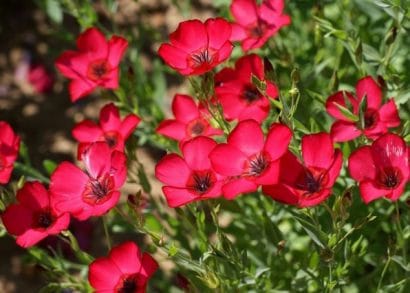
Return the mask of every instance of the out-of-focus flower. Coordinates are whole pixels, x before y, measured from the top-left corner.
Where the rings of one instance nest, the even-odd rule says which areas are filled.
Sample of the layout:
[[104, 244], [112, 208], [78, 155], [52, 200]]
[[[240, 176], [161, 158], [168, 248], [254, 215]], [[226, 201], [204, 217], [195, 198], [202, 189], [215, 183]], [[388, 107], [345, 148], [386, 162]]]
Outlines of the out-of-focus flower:
[[120, 195], [119, 189], [124, 183], [126, 179], [126, 158], [124, 153], [114, 150], [113, 152], [105, 142], [97, 142], [90, 145], [82, 154], [82, 159], [85, 165], [85, 172], [69, 162], [63, 162], [58, 166], [51, 176], [50, 191], [54, 199], [54, 206], [57, 211], [70, 213], [79, 220], [85, 220], [92, 216], [98, 216], [102, 215], [115, 206], [119, 199]]
[[91, 93], [95, 88], [100, 87], [110, 89], [114, 89], [118, 88], [119, 65], [120, 61], [128, 46], [128, 42], [124, 38], [114, 35], [107, 41], [104, 35], [96, 28], [90, 28], [80, 34], [77, 40], [78, 51], [69, 50], [62, 53], [55, 62], [56, 67], [63, 75], [71, 80], [69, 87], [70, 96], [73, 102]]
[[16, 135], [11, 127], [8, 123], [4, 121], [0, 121], [0, 184], [4, 184], [8, 183], [13, 169], [13, 165], [18, 155], [20, 140], [19, 136]]
[[[336, 119], [331, 128], [331, 134], [334, 141], [342, 142], [351, 140], [356, 138], [362, 134], [369, 138], [374, 139], [387, 132], [388, 128], [400, 126], [400, 118], [398, 114], [396, 105], [393, 99], [382, 105], [382, 92], [378, 84], [374, 81], [372, 77], [368, 76], [358, 81], [356, 88], [356, 98], [352, 93], [340, 91], [334, 94], [327, 99], [326, 105], [326, 109], [329, 114]], [[366, 106], [364, 110], [363, 117], [359, 117], [360, 111], [359, 107], [362, 101], [366, 96]], [[340, 107], [347, 108], [357, 119], [347, 116], [342, 111]], [[364, 125], [362, 126], [359, 118], [364, 119]]]
[[216, 66], [230, 57], [233, 46], [229, 40], [231, 36], [231, 25], [225, 20], [221, 18], [207, 19], [204, 24], [199, 20], [189, 20], [180, 23], [176, 31], [170, 34], [170, 43], [165, 43], [160, 46], [158, 53], [165, 62], [168, 65], [183, 75], [199, 75], [211, 70]]
[[280, 159], [280, 172], [278, 184], [273, 185], [263, 186], [263, 192], [267, 195], [280, 202], [301, 207], [307, 207], [317, 205], [327, 199], [330, 195], [334, 184], [340, 172], [342, 164], [342, 155], [340, 150], [335, 150], [330, 135], [326, 133], [319, 133], [317, 134], [307, 135], [302, 138], [302, 153], [303, 163], [298, 160], [294, 154], [288, 152]]
[[[268, 116], [270, 109], [270, 103], [269, 98], [273, 99], [278, 97], [278, 88], [272, 83], [265, 80], [264, 67], [263, 60], [258, 56], [254, 54], [242, 57], [235, 63], [235, 69], [226, 68], [219, 72], [215, 77], [215, 91], [217, 99], [222, 105], [225, 118], [229, 121], [236, 119], [240, 121], [249, 119], [253, 119], [259, 122], [263, 121]], [[266, 83], [265, 97], [252, 82], [252, 75], [261, 81]]]
[[1, 218], [8, 232], [13, 235], [17, 236], [17, 244], [25, 248], [33, 246], [43, 239], [50, 235], [55, 235], [66, 229], [69, 225], [70, 217], [68, 213], [62, 213], [56, 210], [53, 206], [53, 199], [43, 185], [38, 182], [26, 182], [22, 189], [17, 192], [17, 196], [18, 203], [9, 205]]
[[158, 268], [157, 262], [147, 253], [141, 253], [139, 247], [134, 243], [129, 241], [121, 244], [111, 249], [108, 257], [98, 258], [90, 264], [88, 278], [91, 285], [95, 290], [95, 292], [126, 292], [141, 293], [146, 292], [146, 289], [148, 281]]
[[284, 5], [284, 0], [263, 0], [261, 5], [257, 5], [256, 0], [233, 0], [230, 9], [235, 21], [232, 25], [232, 32], [231, 41], [241, 41], [242, 48], [245, 51], [262, 47], [270, 37], [277, 33], [282, 27], [290, 24], [291, 20], [289, 16], [283, 13]]
[[351, 177], [359, 182], [360, 193], [364, 202], [368, 203], [379, 198], [384, 197], [394, 201], [398, 199], [402, 194], [409, 179], [410, 172], [409, 167], [409, 149], [404, 140], [398, 135], [387, 133], [379, 138], [370, 146], [363, 146], [356, 150], [350, 155], [348, 167]]

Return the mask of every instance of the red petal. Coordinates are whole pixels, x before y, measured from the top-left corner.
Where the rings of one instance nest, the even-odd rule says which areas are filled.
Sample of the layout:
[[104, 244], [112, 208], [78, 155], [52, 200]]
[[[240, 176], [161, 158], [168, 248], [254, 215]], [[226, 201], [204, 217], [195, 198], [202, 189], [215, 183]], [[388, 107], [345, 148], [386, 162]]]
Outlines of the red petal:
[[155, 260], [150, 254], [146, 253], [144, 253], [142, 257], [142, 261], [141, 261], [143, 265], [142, 266], [140, 273], [141, 274], [147, 278], [150, 278], [155, 272], [158, 268], [158, 264]]
[[251, 74], [254, 74], [258, 79], [263, 80], [264, 78], [264, 68], [262, 59], [257, 55], [255, 54], [251, 54], [242, 57], [238, 59], [235, 65], [235, 70], [242, 79], [246, 82], [250, 83], [251, 81]]
[[292, 133], [290, 129], [286, 126], [282, 124], [275, 123], [271, 127], [267, 136], [264, 148], [265, 152], [269, 153], [270, 157], [272, 161], [276, 160], [285, 154], [288, 148], [290, 142], [292, 138]]
[[110, 259], [103, 257], [105, 258], [99, 258], [94, 261], [90, 264], [89, 269], [88, 279], [92, 287], [98, 292], [107, 292], [105, 291], [113, 292], [122, 275], [121, 271], [117, 267]]
[[199, 197], [188, 191], [187, 189], [168, 186], [163, 186], [162, 189], [167, 201], [169, 207], [176, 208], [174, 207], [179, 207], [181, 206], [197, 200], [201, 199], [201, 197]]
[[258, 187], [259, 186], [252, 181], [251, 181], [244, 178], [238, 178], [240, 179], [235, 179], [228, 182], [223, 185], [222, 190], [223, 195], [226, 199], [231, 200], [242, 194], [256, 191]]
[[165, 120], [160, 123], [156, 130], [156, 132], [160, 134], [168, 137], [175, 140], [180, 141], [186, 138], [186, 125], [181, 122], [176, 121], [178, 120], [174, 120], [168, 119], [170, 120]]
[[175, 154], [169, 154], [162, 158], [156, 166], [155, 170], [155, 174], [156, 178], [165, 184], [178, 187], [185, 187], [187, 181], [191, 173], [191, 171], [184, 160], [179, 156]]
[[302, 208], [307, 207], [315, 206], [326, 200], [331, 194], [331, 190], [329, 189], [323, 189], [319, 192], [317, 192], [307, 197], [302, 197], [299, 199], [299, 203], [298, 206]]
[[87, 54], [81, 53], [74, 51], [65, 51], [59, 56], [55, 62], [55, 65], [62, 75], [68, 78], [73, 79], [78, 79], [85, 78], [87, 75], [88, 68], [90, 61]]
[[280, 169], [280, 162], [278, 161], [274, 161], [276, 162], [271, 162], [267, 169], [258, 177], [255, 178], [255, 182], [260, 185], [270, 185], [278, 183], [279, 179]]
[[[348, 118], [344, 115], [342, 113], [337, 105], [343, 106], [344, 107], [350, 109], [353, 114], [358, 114], [358, 110], [359, 102], [353, 97], [351, 93], [343, 91], [339, 91], [328, 98], [326, 102], [326, 110], [328, 114], [335, 118], [339, 120], [350, 122], [353, 122]], [[346, 104], [345, 98], [346, 96], [346, 100], [350, 102], [350, 104]]]
[[88, 174], [93, 178], [97, 178], [110, 171], [111, 163], [111, 151], [108, 145], [104, 142], [96, 142], [91, 144], [90, 144], [89, 148], [83, 152], [82, 160], [84, 161]]
[[387, 133], [376, 140], [373, 144], [371, 148], [372, 155], [376, 166], [385, 167], [395, 167], [400, 168], [404, 173], [408, 174], [409, 165], [407, 161], [407, 148], [406, 144], [403, 139], [399, 136], [395, 134]]
[[107, 59], [111, 66], [113, 67], [117, 67], [128, 46], [128, 44], [127, 40], [121, 37], [115, 35], [109, 40], [108, 45], [108, 55]]
[[233, 49], [233, 45], [228, 41], [218, 50], [218, 62], [216, 62], [215, 66], [218, 64], [223, 62], [229, 58], [231, 54]]
[[67, 229], [69, 225], [70, 221], [70, 217], [69, 213], [62, 213], [64, 214], [59, 215], [57, 219], [54, 222], [47, 230], [47, 234], [49, 235], [53, 235], [58, 234], [62, 231]]
[[125, 117], [125, 118], [121, 123], [119, 130], [119, 131], [124, 139], [127, 139], [134, 131], [137, 126], [141, 120], [139, 117], [133, 114], [130, 114]]
[[275, 185], [263, 186], [263, 190], [262, 188], [264, 194], [269, 196], [275, 200], [279, 202], [291, 205], [298, 205], [299, 199], [295, 194], [293, 189], [283, 184], [279, 184]]
[[256, 23], [258, 15], [257, 14], [257, 8], [256, 4], [254, 0], [233, 0], [230, 9], [237, 23], [241, 24], [242, 26], [246, 26], [253, 23]]
[[174, 46], [169, 44], [162, 44], [159, 49], [158, 53], [163, 60], [172, 68], [177, 70], [181, 69], [185, 69], [188, 67], [187, 62], [188, 55], [185, 51]]
[[367, 98], [367, 107], [370, 109], [377, 109], [380, 107], [382, 98], [382, 92], [378, 84], [369, 76], [366, 77], [359, 80], [356, 86], [356, 94], [359, 101], [361, 101], [365, 95]]
[[81, 98], [91, 93], [97, 86], [95, 83], [88, 80], [82, 79], [75, 79], [70, 82], [69, 87], [69, 91], [72, 103], [73, 102], [75, 102]]
[[340, 150], [336, 150], [335, 152], [333, 164], [329, 167], [328, 174], [328, 182], [326, 185], [326, 187], [331, 188], [336, 180], [340, 173], [341, 168], [343, 164], [343, 158], [342, 154]]
[[97, 141], [101, 139], [103, 135], [103, 131], [101, 130], [99, 126], [92, 121], [88, 120], [85, 120], [75, 125], [72, 131], [72, 135], [77, 141], [82, 142], [93, 142]]
[[237, 176], [243, 174], [245, 164], [247, 160], [247, 156], [240, 151], [236, 148], [227, 144], [221, 144], [216, 146], [210, 154], [209, 157], [211, 161], [213, 167], [215, 171], [223, 175], [228, 176]]
[[306, 135], [302, 138], [302, 156], [307, 167], [317, 167], [325, 169], [328, 169], [331, 164], [332, 164], [334, 156], [334, 150], [332, 141], [329, 134], [325, 133], [316, 133], [318, 134]]
[[26, 231], [21, 235], [17, 237], [16, 242], [20, 247], [26, 248], [30, 247], [36, 244], [40, 241], [48, 236], [48, 235], [45, 231], [41, 231], [33, 229], [30, 229]]
[[216, 145], [216, 142], [210, 138], [201, 136], [199, 136], [189, 141], [182, 146], [182, 152], [184, 156], [186, 163], [190, 168], [192, 170], [207, 170], [211, 168], [211, 164], [209, 158], [209, 153], [213, 150]]
[[372, 181], [365, 181], [360, 183], [359, 190], [360, 188], [360, 194], [363, 200], [366, 204], [370, 203], [370, 202], [387, 195], [392, 191], [389, 189], [380, 189], [375, 186]]
[[172, 110], [177, 120], [182, 122], [187, 123], [195, 119], [199, 118], [200, 114], [197, 106], [191, 97], [186, 95], [176, 94], [174, 97], [172, 104]]
[[219, 49], [223, 46], [224, 46], [227, 41], [229, 41], [231, 34], [231, 26], [225, 19], [221, 18], [214, 18], [212, 19], [208, 19], [205, 23], [206, 30], [209, 38], [208, 45], [211, 48], [215, 49]]
[[97, 29], [93, 27], [88, 29], [79, 35], [77, 39], [77, 46], [80, 51], [91, 52], [96, 59], [104, 58], [105, 59], [107, 55], [108, 51], [108, 45], [104, 35]]
[[141, 268], [141, 256], [140, 251], [136, 244], [130, 241], [121, 244], [113, 248], [110, 252], [109, 257], [113, 263], [117, 264], [116, 265], [123, 274], [134, 274], [139, 272]]
[[380, 108], [379, 113], [380, 120], [388, 127], [396, 127], [400, 125], [400, 119], [396, 105], [394, 99], [390, 99], [389, 101]]
[[50, 206], [50, 198], [48, 192], [43, 185], [39, 182], [35, 181], [36, 182], [26, 182], [23, 187], [23, 188], [19, 190], [16, 197], [19, 202], [26, 207], [34, 211], [44, 209]]
[[260, 152], [263, 148], [264, 144], [264, 136], [260, 127], [258, 123], [254, 120], [247, 120], [239, 123], [236, 127], [231, 133], [228, 138], [228, 144], [233, 146], [240, 150], [248, 156], [250, 156]]
[[362, 132], [363, 131], [359, 130], [355, 124], [351, 122], [340, 121], [336, 121], [332, 126], [330, 131], [331, 135], [333, 141], [338, 142], [343, 142], [347, 141], [352, 140], [360, 136]]
[[111, 155], [110, 165], [110, 169], [109, 173], [114, 176], [115, 182], [115, 187], [118, 189], [125, 183], [127, 175], [127, 158], [123, 152], [121, 151], [114, 150]]
[[6, 229], [10, 234], [15, 235], [20, 235], [27, 231], [32, 226], [33, 218], [33, 211], [25, 206], [17, 204], [13, 204], [9, 206], [1, 216], [2, 221]]
[[199, 49], [208, 47], [208, 36], [206, 31], [205, 26], [200, 20], [194, 19], [195, 20], [190, 20], [179, 23], [178, 27], [175, 32], [171, 33], [169, 38], [172, 45], [188, 53], [195, 51]]
[[246, 30], [241, 26], [235, 23], [232, 23], [231, 26], [232, 31], [230, 39], [232, 41], [240, 41], [246, 38], [247, 36]]
[[117, 107], [112, 103], [105, 105], [100, 112], [100, 125], [104, 132], [114, 131], [118, 131], [120, 128], [121, 123], [119, 111]]

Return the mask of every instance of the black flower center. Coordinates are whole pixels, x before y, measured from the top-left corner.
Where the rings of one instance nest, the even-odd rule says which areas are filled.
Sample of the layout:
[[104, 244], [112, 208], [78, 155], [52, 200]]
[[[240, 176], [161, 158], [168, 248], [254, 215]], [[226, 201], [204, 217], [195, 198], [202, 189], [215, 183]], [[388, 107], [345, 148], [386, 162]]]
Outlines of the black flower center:
[[96, 179], [91, 177], [87, 184], [83, 193], [83, 200], [90, 204], [102, 204], [110, 198], [108, 196], [114, 188], [114, 182], [113, 177], [108, 174], [104, 174], [106, 175], [100, 177]]
[[261, 96], [258, 90], [255, 86], [251, 85], [247, 85], [244, 89], [242, 93], [242, 98], [248, 103], [252, 103], [260, 99], [261, 97]]
[[104, 134], [104, 139], [107, 144], [110, 148], [114, 148], [117, 144], [118, 140], [118, 135], [116, 133], [112, 132], [109, 132]]
[[244, 175], [256, 177], [261, 175], [265, 169], [269, 166], [269, 159], [263, 154], [261, 153], [254, 156], [249, 159], [247, 168]]
[[46, 229], [47, 228], [53, 223], [53, 218], [49, 211], [43, 211], [37, 215], [37, 227]]
[[137, 288], [137, 283], [136, 285], [135, 278], [133, 277], [129, 277], [124, 280], [124, 281], [121, 288], [119, 290], [118, 288], [118, 293], [131, 293], [135, 292]]
[[197, 120], [192, 121], [188, 124], [187, 129], [188, 134], [192, 137], [195, 137], [203, 134], [206, 128], [206, 123], [205, 121], [201, 119], [197, 119]]
[[380, 184], [386, 188], [391, 189], [392, 189], [398, 186], [401, 182], [401, 178], [402, 176], [400, 171], [396, 168], [385, 168], [379, 172], [379, 180]]
[[364, 125], [366, 129], [368, 129], [374, 127], [378, 119], [377, 113], [374, 111], [370, 111], [365, 113], [364, 121]]
[[104, 77], [109, 71], [110, 69], [110, 67], [106, 60], [98, 60], [93, 62], [89, 65], [88, 72], [88, 77], [92, 80], [97, 81]]
[[296, 185], [296, 187], [302, 190], [305, 190], [307, 195], [309, 195], [320, 191], [324, 183], [328, 180], [327, 178], [327, 174], [325, 170], [312, 170], [306, 169], [300, 181]]
[[207, 170], [208, 171], [194, 171], [191, 176], [191, 177], [188, 182], [187, 186], [188, 188], [193, 190], [196, 194], [202, 195], [208, 192], [210, 188], [214, 185], [215, 180], [215, 176], [212, 172]]

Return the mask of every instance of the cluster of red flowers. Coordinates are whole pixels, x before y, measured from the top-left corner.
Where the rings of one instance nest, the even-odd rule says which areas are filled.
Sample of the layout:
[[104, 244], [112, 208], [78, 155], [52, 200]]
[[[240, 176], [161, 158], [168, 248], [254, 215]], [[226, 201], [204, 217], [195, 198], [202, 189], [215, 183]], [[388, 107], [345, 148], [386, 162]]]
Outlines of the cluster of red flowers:
[[[348, 169], [352, 178], [359, 182], [360, 194], [366, 204], [381, 197], [397, 201], [410, 178], [409, 163], [410, 151], [402, 137], [387, 131], [401, 123], [393, 98], [382, 105], [382, 89], [369, 75], [358, 82], [355, 95], [342, 90], [330, 96], [326, 103], [326, 111], [336, 119], [329, 133], [322, 132], [303, 136], [300, 143], [301, 155], [290, 151], [290, 143], [297, 150], [298, 144], [288, 124], [273, 123], [265, 134], [260, 124], [269, 116], [271, 100], [279, 97], [279, 89], [265, 74], [265, 63], [258, 55], [250, 54], [237, 59], [234, 68], [223, 68], [213, 76], [214, 96], [203, 98], [199, 104], [188, 95], [176, 95], [171, 107], [176, 119], [167, 119], [158, 125], [157, 132], [179, 142], [181, 154], [167, 154], [156, 166], [156, 177], [165, 184], [163, 191], [170, 207], [177, 207], [196, 201], [220, 197], [232, 200], [242, 194], [257, 191], [260, 187], [264, 194], [279, 202], [302, 207], [318, 205], [329, 197], [343, 165], [343, 155], [333, 144], [355, 139], [362, 135], [373, 141], [371, 145], [364, 145], [353, 152], [348, 159]], [[83, 163], [83, 169], [70, 162], [62, 162], [51, 175], [49, 191], [39, 182], [27, 182], [17, 194], [17, 203], [11, 204], [0, 217], [9, 233], [17, 236], [17, 243], [23, 247], [30, 247], [49, 235], [59, 233], [68, 227], [71, 216], [79, 220], [103, 215], [116, 205], [120, 197], [120, 189], [127, 177], [127, 166], [124, 151], [125, 142], [140, 122], [140, 118], [132, 113], [121, 119], [119, 109], [112, 103], [102, 107], [98, 124], [87, 119], [74, 127], [72, 135], [79, 142], [77, 159]], [[244, 52], [261, 47], [282, 27], [290, 24], [290, 17], [283, 14], [284, 0], [263, 0], [259, 6], [255, 0], [233, 0], [230, 8], [235, 21], [231, 23], [221, 18], [209, 19], [204, 22], [193, 20], [182, 22], [170, 36], [170, 43], [162, 44], [158, 52], [167, 65], [184, 75], [201, 75], [210, 71], [230, 57], [234, 41], [239, 41]], [[78, 51], [66, 51], [56, 60], [56, 66], [63, 75], [70, 79], [69, 92], [73, 102], [91, 93], [97, 87], [116, 89], [119, 83], [119, 63], [129, 44], [123, 37], [115, 36], [108, 40], [97, 28], [89, 28], [77, 38]], [[90, 266], [89, 281], [98, 292], [144, 292], [149, 279], [159, 266], [149, 254], [141, 254], [135, 243], [127, 242], [112, 249], [108, 257], [96, 259]], [[7, 184], [18, 152], [19, 139], [8, 124], [0, 121], [0, 183]], [[236, 125], [227, 136], [226, 142], [218, 143], [211, 136], [221, 136], [225, 133], [214, 124], [215, 109], [220, 109], [227, 124]], [[265, 86], [262, 90], [253, 83], [255, 79]]]

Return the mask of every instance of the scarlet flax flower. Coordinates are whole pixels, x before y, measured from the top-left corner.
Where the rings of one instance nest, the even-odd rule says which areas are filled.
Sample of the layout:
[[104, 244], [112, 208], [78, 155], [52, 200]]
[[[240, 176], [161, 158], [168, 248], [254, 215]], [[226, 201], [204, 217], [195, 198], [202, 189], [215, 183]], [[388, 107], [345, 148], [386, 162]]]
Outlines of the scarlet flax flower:
[[170, 34], [170, 43], [165, 43], [160, 46], [158, 53], [165, 62], [168, 65], [183, 75], [199, 75], [211, 70], [216, 66], [229, 58], [233, 47], [229, 39], [231, 35], [231, 25], [225, 20], [221, 18], [207, 19], [203, 24], [200, 20], [189, 20], [180, 23], [176, 31]]
[[70, 217], [68, 213], [62, 213], [56, 210], [53, 206], [53, 199], [43, 185], [38, 182], [26, 182], [22, 189], [18, 191], [16, 196], [18, 203], [11, 204], [1, 216], [4, 225], [10, 234], [17, 236], [16, 240], [18, 245], [26, 248], [34, 245], [48, 236], [57, 234], [66, 229], [69, 225]]
[[79, 151], [79, 158], [81, 155], [81, 151], [87, 148], [91, 142], [105, 141], [112, 150], [124, 151], [124, 146], [125, 142], [135, 129], [141, 119], [137, 116], [133, 114], [129, 114], [122, 120], [120, 116], [118, 108], [112, 103], [109, 104], [104, 106], [100, 111], [99, 124], [97, 124], [89, 120], [85, 120], [79, 123], [73, 128], [72, 133], [73, 137], [80, 142]]
[[280, 124], [273, 124], [270, 129], [265, 140], [264, 135], [258, 122], [254, 120], [247, 120], [239, 123], [229, 136], [226, 144], [219, 144], [210, 154], [210, 160], [215, 171], [229, 178], [222, 188], [222, 192], [226, 198], [231, 199], [242, 193], [251, 192], [256, 191], [260, 185], [264, 185], [277, 183], [279, 175], [279, 159], [287, 151], [292, 135], [291, 131], [287, 126]]
[[404, 140], [399, 136], [395, 134], [387, 133], [375, 140], [371, 146], [363, 146], [353, 152], [349, 158], [348, 168], [352, 178], [359, 182], [360, 193], [363, 200], [366, 204], [379, 198], [384, 197], [394, 201], [398, 199], [402, 194], [406, 185], [409, 180], [410, 171], [409, 170], [409, 149]]
[[[382, 105], [382, 91], [378, 84], [374, 81], [372, 77], [368, 76], [358, 81], [356, 88], [356, 98], [352, 93], [341, 91], [334, 94], [327, 99], [326, 105], [326, 109], [329, 114], [336, 119], [331, 128], [331, 134], [334, 141], [342, 142], [351, 140], [356, 138], [362, 134], [371, 139], [375, 139], [388, 131], [388, 128], [400, 126], [400, 118], [398, 114], [396, 105], [393, 99]], [[360, 105], [365, 96], [367, 106], [364, 110], [363, 117], [359, 117]], [[341, 111], [340, 106], [349, 109], [357, 118], [348, 117]], [[364, 121], [364, 125], [361, 125], [361, 121], [356, 121], [360, 118]]]
[[196, 104], [191, 96], [176, 94], [172, 103], [172, 111], [176, 119], [167, 119], [161, 122], [156, 131], [160, 134], [181, 142], [183, 142], [197, 136], [210, 136], [223, 134], [222, 130], [214, 128], [209, 124], [207, 117], [209, 114], [206, 109]]
[[[270, 103], [269, 98], [273, 99], [278, 97], [278, 88], [272, 83], [265, 80], [264, 67], [263, 60], [255, 54], [251, 54], [238, 59], [234, 69], [226, 68], [219, 72], [215, 77], [215, 92], [218, 100], [222, 105], [225, 118], [229, 121], [236, 119], [240, 121], [249, 119], [253, 119], [259, 122], [263, 121], [268, 116], [270, 109]], [[266, 96], [262, 94], [252, 82], [252, 74], [261, 81], [266, 83]]]
[[95, 292], [126, 292], [141, 293], [146, 292], [146, 289], [148, 281], [158, 268], [157, 262], [147, 253], [141, 253], [139, 247], [134, 243], [130, 241], [127, 241], [111, 249], [108, 257], [102, 257], [97, 259], [90, 264], [89, 269], [88, 279]]
[[216, 145], [216, 142], [207, 137], [200, 136], [188, 141], [182, 145], [182, 151], [183, 157], [176, 154], [169, 154], [162, 158], [156, 166], [155, 175], [158, 179], [166, 185], [162, 189], [170, 207], [178, 207], [189, 203], [195, 201], [203, 200], [220, 196], [223, 177], [215, 172], [211, 165], [209, 158], [209, 154]]
[[18, 155], [20, 140], [19, 136], [16, 135], [11, 127], [8, 123], [4, 121], [0, 121], [0, 184], [5, 184], [9, 182], [13, 168], [13, 165]]
[[59, 165], [51, 176], [50, 191], [54, 198], [54, 205], [57, 210], [61, 212], [68, 212], [81, 221], [93, 216], [100, 216], [116, 205], [120, 196], [119, 188], [123, 185], [126, 179], [126, 158], [123, 153], [115, 150], [111, 151], [108, 145], [104, 142], [97, 142], [90, 145], [82, 154], [82, 159], [85, 165], [85, 172], [76, 166], [69, 162], [64, 162]]
[[69, 87], [70, 96], [73, 102], [91, 93], [97, 86], [109, 89], [114, 89], [118, 88], [119, 63], [128, 46], [128, 42], [124, 38], [114, 35], [107, 41], [104, 35], [96, 28], [90, 28], [80, 34], [77, 40], [78, 51], [69, 50], [62, 53], [55, 62], [56, 67], [63, 75], [71, 80]]
[[284, 5], [284, 0], [263, 0], [261, 5], [257, 5], [256, 0], [233, 0], [230, 9], [235, 21], [232, 25], [232, 41], [241, 41], [243, 50], [245, 51], [262, 47], [270, 37], [277, 33], [282, 27], [290, 24], [291, 20], [289, 16], [283, 13]]
[[316, 205], [327, 199], [330, 195], [334, 184], [340, 172], [342, 164], [342, 155], [340, 151], [333, 148], [333, 143], [329, 134], [325, 133], [319, 133], [317, 134], [307, 135], [302, 138], [302, 153], [303, 163], [298, 160], [294, 154], [288, 152], [280, 159], [280, 172], [278, 184], [263, 186], [263, 192], [267, 195], [280, 202], [301, 207], [307, 207]]

